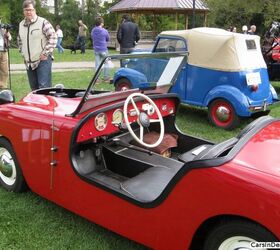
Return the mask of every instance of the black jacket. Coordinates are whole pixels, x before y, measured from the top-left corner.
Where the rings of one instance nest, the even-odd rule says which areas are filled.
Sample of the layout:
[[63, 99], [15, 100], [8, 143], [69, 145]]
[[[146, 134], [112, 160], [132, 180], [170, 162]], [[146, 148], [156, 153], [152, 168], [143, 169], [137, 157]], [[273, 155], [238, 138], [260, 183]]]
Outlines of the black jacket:
[[117, 33], [117, 39], [120, 44], [121, 47], [124, 48], [132, 48], [134, 47], [136, 42], [138, 42], [140, 38], [140, 34], [139, 30], [138, 25], [130, 21], [124, 21], [120, 26]]

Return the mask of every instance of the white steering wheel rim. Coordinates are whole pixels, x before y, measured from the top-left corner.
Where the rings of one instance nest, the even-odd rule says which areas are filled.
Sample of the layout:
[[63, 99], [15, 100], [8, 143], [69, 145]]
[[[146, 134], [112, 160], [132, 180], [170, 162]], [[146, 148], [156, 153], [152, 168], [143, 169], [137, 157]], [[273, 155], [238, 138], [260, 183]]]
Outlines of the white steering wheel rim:
[[[124, 118], [127, 128], [131, 135], [137, 142], [146, 147], [151, 148], [158, 146], [162, 141], [164, 136], [164, 124], [162, 116], [158, 108], [151, 98], [141, 93], [131, 93], [127, 98], [124, 104], [124, 109], [123, 107], [124, 113]], [[138, 118], [139, 116], [139, 111], [135, 104], [133, 98], [136, 97], [141, 97], [147, 101], [155, 110], [158, 118], [158, 120], [154, 120], [153, 122], [159, 122], [160, 124], [160, 135], [158, 139], [155, 143], [151, 144], [148, 144], [143, 141], [143, 138], [142, 139], [138, 137], [134, 132], [131, 127], [128, 117], [128, 103], [129, 105], [130, 101], [136, 110]], [[142, 125], [138, 123], [140, 127], [140, 137], [142, 136], [143, 137], [144, 129]]]

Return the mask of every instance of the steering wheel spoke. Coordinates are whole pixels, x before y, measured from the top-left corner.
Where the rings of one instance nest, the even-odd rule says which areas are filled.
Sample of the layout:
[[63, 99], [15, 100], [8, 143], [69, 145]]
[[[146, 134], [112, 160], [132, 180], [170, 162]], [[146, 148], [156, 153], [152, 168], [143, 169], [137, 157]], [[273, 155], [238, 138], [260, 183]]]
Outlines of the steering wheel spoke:
[[160, 119], [150, 119], [150, 123], [159, 123], [160, 121]]
[[144, 142], [144, 130], [143, 126], [140, 125], [140, 139], [139, 137], [140, 141]]
[[134, 99], [132, 98], [131, 97], [131, 102], [137, 114], [138, 117], [140, 114], [140, 112], [136, 104], [135, 103]]
[[[124, 104], [124, 119], [128, 130], [133, 138], [139, 143], [145, 147], [152, 148], [157, 146], [162, 142], [164, 134], [164, 124], [162, 116], [158, 108], [152, 99], [151, 99], [147, 96], [141, 93], [134, 93], [130, 95], [129, 95], [126, 100]], [[156, 122], [160, 123], [160, 131], [158, 140], [154, 143], [150, 144], [144, 142], [144, 132], [145, 128], [148, 129], [151, 123], [158, 123]], [[139, 97], [143, 99], [151, 105], [155, 110], [158, 118], [156, 119], [150, 119], [148, 115], [144, 112], [140, 111], [140, 110], [137, 106], [134, 99], [135, 97]], [[129, 113], [128, 107], [130, 103], [135, 111], [136, 111], [137, 118], [137, 122], [140, 128], [139, 135], [136, 135], [131, 126], [128, 116], [130, 112]]]

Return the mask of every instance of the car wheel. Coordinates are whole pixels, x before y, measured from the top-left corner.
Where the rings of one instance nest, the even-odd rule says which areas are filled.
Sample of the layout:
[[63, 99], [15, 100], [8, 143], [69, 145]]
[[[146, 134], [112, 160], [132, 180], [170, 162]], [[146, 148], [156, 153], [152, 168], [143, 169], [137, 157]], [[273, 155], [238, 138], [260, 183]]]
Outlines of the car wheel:
[[239, 125], [240, 121], [240, 119], [236, 113], [232, 105], [227, 101], [223, 99], [218, 99], [213, 101], [212, 101], [209, 106], [208, 113], [208, 117], [210, 121], [210, 122], [216, 126], [229, 130], [233, 129]]
[[24, 191], [26, 188], [26, 184], [21, 170], [19, 165], [15, 154], [13, 149], [11, 145], [6, 139], [2, 138], [0, 138], [0, 183], [3, 187], [5, 189], [8, 191], [19, 192]]
[[[239, 220], [234, 221], [225, 221], [221, 224], [215, 227], [208, 235], [205, 240], [203, 250], [217, 250], [238, 249], [252, 249], [252, 242], [273, 242], [278, 241], [274, 235], [270, 232], [256, 223], [245, 221]], [[265, 247], [261, 249], [266, 249]]]
[[118, 91], [124, 91], [132, 88], [132, 85], [130, 81], [126, 78], [122, 78], [118, 80], [117, 80], [115, 84], [115, 90]]

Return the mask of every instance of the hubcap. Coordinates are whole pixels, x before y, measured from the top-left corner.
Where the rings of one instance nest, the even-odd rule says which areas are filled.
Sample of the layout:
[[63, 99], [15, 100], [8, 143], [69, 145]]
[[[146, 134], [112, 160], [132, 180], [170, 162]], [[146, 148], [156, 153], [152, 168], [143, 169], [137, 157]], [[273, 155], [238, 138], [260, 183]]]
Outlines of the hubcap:
[[0, 148], [0, 177], [5, 184], [8, 185], [12, 185], [15, 183], [16, 179], [16, 171], [15, 164], [11, 155], [8, 150], [7, 150], [4, 148]]
[[[252, 248], [251, 244], [252, 242], [256, 242], [255, 240], [248, 237], [242, 236], [233, 236], [235, 237], [231, 237], [222, 242], [223, 243], [219, 246], [218, 250], [251, 250]], [[257, 248], [263, 250], [267, 248]]]
[[125, 91], [128, 90], [128, 87], [126, 86], [122, 86], [121, 89], [121, 91]]
[[228, 120], [229, 120], [230, 116], [230, 111], [227, 107], [223, 106], [221, 106], [217, 108], [216, 112], [216, 116], [219, 121], [224, 122]]

